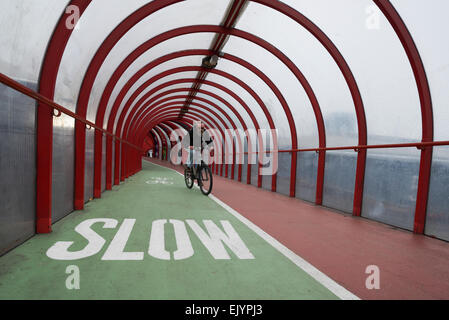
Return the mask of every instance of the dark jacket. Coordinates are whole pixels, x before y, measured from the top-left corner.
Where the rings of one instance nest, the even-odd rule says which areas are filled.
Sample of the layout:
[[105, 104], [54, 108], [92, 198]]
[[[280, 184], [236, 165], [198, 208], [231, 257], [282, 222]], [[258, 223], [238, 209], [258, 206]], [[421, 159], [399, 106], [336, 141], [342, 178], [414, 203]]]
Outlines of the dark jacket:
[[200, 146], [202, 150], [205, 145], [208, 145], [214, 141], [212, 139], [206, 130], [201, 136], [201, 145], [196, 146], [195, 144], [194, 146], [194, 132], [192, 127], [184, 137], [182, 141], [182, 144], [184, 148], [188, 148], [189, 146], [193, 146], [199, 148]]

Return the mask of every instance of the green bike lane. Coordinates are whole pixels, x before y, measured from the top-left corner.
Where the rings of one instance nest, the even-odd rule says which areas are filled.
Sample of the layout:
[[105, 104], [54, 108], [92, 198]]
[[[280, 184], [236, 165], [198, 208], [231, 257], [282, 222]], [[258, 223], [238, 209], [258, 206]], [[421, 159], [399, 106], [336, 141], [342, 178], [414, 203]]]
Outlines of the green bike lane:
[[[302, 269], [231, 213], [211, 198], [203, 196], [198, 189], [187, 190], [182, 176], [172, 170], [144, 162], [143, 170], [112, 190], [103, 193], [101, 198], [88, 202], [84, 211], [74, 212], [53, 225], [52, 234], [36, 235], [28, 241], [0, 258], [0, 299], [214, 299], [339, 299], [334, 293]], [[79, 279], [79, 289], [74, 289], [69, 285], [77, 282], [74, 278]], [[79, 271], [74, 273], [73, 266]]]

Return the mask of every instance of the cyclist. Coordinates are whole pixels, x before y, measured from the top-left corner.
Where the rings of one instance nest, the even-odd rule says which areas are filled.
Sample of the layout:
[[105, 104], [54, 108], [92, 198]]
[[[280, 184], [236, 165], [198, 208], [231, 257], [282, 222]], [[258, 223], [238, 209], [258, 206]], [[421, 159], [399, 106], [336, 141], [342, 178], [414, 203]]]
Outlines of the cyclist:
[[200, 121], [195, 121], [193, 127], [189, 130], [187, 135], [183, 137], [182, 144], [183, 148], [187, 151], [188, 157], [184, 167], [191, 169], [193, 166], [193, 176], [196, 177], [196, 170], [198, 166], [201, 162], [201, 155], [204, 148], [204, 145], [208, 145], [213, 142], [212, 139], [206, 130], [204, 123]]

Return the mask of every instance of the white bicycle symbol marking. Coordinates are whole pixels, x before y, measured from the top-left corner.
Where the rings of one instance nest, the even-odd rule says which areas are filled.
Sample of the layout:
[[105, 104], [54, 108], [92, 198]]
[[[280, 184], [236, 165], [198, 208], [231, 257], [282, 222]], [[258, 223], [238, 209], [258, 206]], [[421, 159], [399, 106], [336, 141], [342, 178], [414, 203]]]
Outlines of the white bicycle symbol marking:
[[173, 185], [174, 183], [172, 178], [159, 177], [155, 177], [145, 182], [148, 183], [146, 184], [153, 185], [158, 184], [169, 185]]

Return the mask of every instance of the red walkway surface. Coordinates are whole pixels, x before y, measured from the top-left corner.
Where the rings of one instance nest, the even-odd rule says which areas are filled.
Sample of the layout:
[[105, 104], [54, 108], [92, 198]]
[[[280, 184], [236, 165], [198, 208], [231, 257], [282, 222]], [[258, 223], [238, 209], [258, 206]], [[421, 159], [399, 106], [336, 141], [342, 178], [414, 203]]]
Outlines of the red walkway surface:
[[[421, 235], [416, 235], [408, 231], [397, 229], [387, 225], [337, 212], [299, 200], [261, 189], [222, 177], [214, 176], [214, 195], [254, 223], [287, 247], [362, 299], [449, 299], [449, 243]], [[365, 286], [367, 275], [365, 271], [368, 265], [377, 265], [380, 269], [380, 290], [368, 290]], [[176, 168], [165, 161], [151, 159], [152, 162], [172, 168]]]

